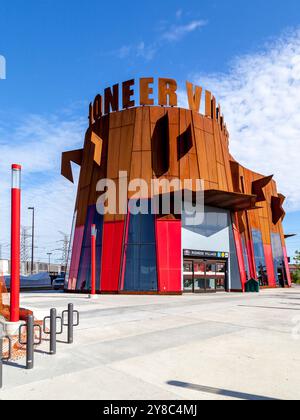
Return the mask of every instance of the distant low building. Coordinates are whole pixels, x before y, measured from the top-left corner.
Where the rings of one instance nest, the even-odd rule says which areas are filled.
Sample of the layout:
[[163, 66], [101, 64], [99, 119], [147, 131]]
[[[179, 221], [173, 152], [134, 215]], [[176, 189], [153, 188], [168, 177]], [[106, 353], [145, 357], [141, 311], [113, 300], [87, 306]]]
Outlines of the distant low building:
[[[54, 275], [59, 275], [63, 273], [65, 271], [64, 268], [65, 267], [60, 264], [52, 264], [51, 263], [50, 268], [48, 263], [42, 262], [34, 262], [33, 273], [33, 274], [44, 273], [49, 272]], [[1, 259], [0, 262], [0, 275], [9, 276], [11, 273], [11, 268], [10, 260], [5, 259]], [[29, 262], [21, 262], [21, 275], [23, 276], [27, 276], [31, 274], [31, 263]]]
[[5, 276], [10, 274], [10, 261], [5, 259], [1, 259], [0, 262], [0, 275], [1, 275]]

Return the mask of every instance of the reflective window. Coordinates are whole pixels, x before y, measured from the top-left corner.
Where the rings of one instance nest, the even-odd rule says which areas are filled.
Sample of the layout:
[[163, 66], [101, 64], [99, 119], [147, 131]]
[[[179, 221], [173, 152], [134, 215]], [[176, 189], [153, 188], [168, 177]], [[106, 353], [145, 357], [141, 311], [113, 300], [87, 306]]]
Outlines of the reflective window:
[[226, 264], [224, 263], [219, 263], [221, 264], [217, 264], [217, 268], [216, 275], [224, 275], [226, 272]]
[[206, 267], [204, 262], [199, 262], [201, 263], [194, 263], [194, 268], [195, 274], [201, 275], [205, 275], [205, 273]]
[[142, 214], [134, 215], [130, 214], [129, 216], [128, 239], [125, 248], [125, 265], [124, 288], [125, 291], [139, 291], [143, 292], [150, 291], [158, 291], [157, 274], [156, 252], [155, 233], [155, 216], [150, 214]]
[[206, 275], [211, 275], [215, 276], [216, 274], [216, 264], [212, 264], [208, 263], [210, 264], [206, 264]]
[[249, 263], [247, 250], [245, 240], [245, 239], [242, 235], [242, 243], [243, 255], [245, 268], [247, 281], [250, 280], [250, 274]]
[[186, 278], [185, 276], [184, 281], [184, 290], [187, 292], [193, 292], [194, 281], [193, 278]]
[[207, 290], [213, 291], [216, 290], [216, 279], [207, 279], [206, 282], [206, 286]]
[[184, 262], [184, 273], [185, 273], [189, 274], [187, 273], [193, 274], [193, 263], [191, 262]]
[[96, 252], [96, 289], [99, 290], [100, 288], [101, 261], [102, 253], [102, 245], [103, 223], [103, 216], [99, 215], [97, 211], [95, 206], [91, 206], [88, 210], [81, 253], [78, 275], [77, 284], [77, 289], [83, 291], [90, 290], [91, 286], [91, 228], [94, 223], [97, 229]]
[[219, 290], [225, 290], [225, 279], [223, 276], [222, 278], [218, 278], [216, 281], [216, 289]]
[[192, 261], [184, 261], [184, 290], [187, 292], [191, 292], [200, 293], [207, 292], [224, 291], [226, 288], [226, 262], [222, 261], [202, 260], [196, 260]]
[[204, 291], [206, 290], [206, 280], [205, 278], [201, 278], [199, 279], [195, 279], [195, 292]]
[[258, 230], [253, 229], [252, 231], [253, 243], [255, 260], [257, 276], [261, 286], [268, 286], [268, 280], [266, 264], [265, 257], [261, 232]]
[[193, 262], [191, 261], [184, 261], [184, 287], [183, 285], [185, 292], [193, 292], [194, 288], [194, 281], [193, 266]]
[[274, 267], [276, 281], [277, 285], [279, 285], [283, 286], [287, 284], [288, 284], [285, 266], [284, 255], [281, 240], [281, 238], [279, 234], [272, 234], [271, 237], [273, 255]]
[[188, 216], [184, 210], [182, 217], [182, 226], [189, 230], [198, 234], [205, 237], [210, 237], [222, 231], [228, 227], [230, 223], [228, 212], [220, 209], [214, 209], [209, 207], [205, 207], [204, 220], [199, 224], [196, 223], [196, 220], [191, 223], [190, 219], [188, 224], [186, 220]]

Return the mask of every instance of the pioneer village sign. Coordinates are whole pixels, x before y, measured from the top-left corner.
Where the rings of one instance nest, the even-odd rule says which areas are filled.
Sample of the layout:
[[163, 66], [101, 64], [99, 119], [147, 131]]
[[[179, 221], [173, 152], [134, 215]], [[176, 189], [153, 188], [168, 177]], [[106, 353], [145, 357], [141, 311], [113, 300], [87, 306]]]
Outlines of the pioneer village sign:
[[[122, 83], [122, 85], [116, 84], [112, 87], [104, 89], [104, 95], [98, 94], [90, 105], [89, 112], [89, 122], [91, 126], [92, 124], [104, 115], [124, 109], [135, 107], [136, 105], [135, 93], [136, 83], [135, 78]], [[164, 107], [178, 107], [178, 99], [177, 90], [178, 86], [176, 80], [168, 78], [158, 78], [158, 94], [157, 105]], [[155, 106], [154, 91], [154, 78], [141, 78], [139, 81], [139, 106]], [[194, 86], [191, 82], [186, 82], [186, 89], [189, 108], [193, 111], [198, 112], [200, 111], [203, 88], [199, 86]], [[216, 100], [209, 91], [205, 91], [205, 116], [210, 117], [219, 121], [223, 130], [223, 118], [220, 106], [216, 106]]]

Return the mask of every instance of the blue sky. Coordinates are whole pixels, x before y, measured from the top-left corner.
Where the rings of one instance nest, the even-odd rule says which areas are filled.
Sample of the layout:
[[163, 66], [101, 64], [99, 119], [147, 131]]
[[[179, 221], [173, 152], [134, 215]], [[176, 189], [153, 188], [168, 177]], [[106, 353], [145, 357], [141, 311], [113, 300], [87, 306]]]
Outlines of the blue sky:
[[[7, 80], [0, 80], [0, 174], [2, 181], [0, 188], [0, 239], [5, 257], [8, 252], [8, 225], [5, 221], [8, 213], [9, 185], [9, 163], [17, 158], [24, 166], [24, 200], [23, 225], [31, 225], [25, 207], [34, 203], [37, 207], [38, 257], [44, 260], [47, 252], [59, 247], [60, 231], [69, 232], [75, 189], [59, 176], [60, 155], [62, 151], [81, 146], [86, 123], [88, 102], [103, 88], [132, 77], [149, 76], [169, 76], [177, 79], [182, 87], [187, 78], [211, 89], [219, 98], [229, 125], [232, 153], [246, 165], [262, 173], [274, 173], [280, 188], [287, 196], [286, 231], [300, 234], [299, 224], [300, 210], [299, 171], [296, 157], [299, 149], [300, 127], [294, 112], [300, 106], [300, 37], [299, 30], [300, 8], [299, 1], [293, 0], [265, 2], [259, 1], [243, 2], [239, 0], [213, 1], [153, 1], [147, 6], [138, 1], [116, 2], [65, 0], [16, 0], [12, 2], [3, 0], [0, 5], [0, 54], [7, 59]], [[289, 240], [291, 256], [300, 243], [299, 237]]]
[[[28, 113], [54, 112], [73, 103], [89, 100], [99, 88], [136, 75], [150, 74], [154, 76], [165, 74], [184, 80], [191, 71], [200, 71], [208, 73], [226, 70], [229, 62], [235, 56], [256, 51], [258, 47], [269, 38], [278, 36], [283, 29], [296, 26], [299, 22], [299, 2], [295, 0], [264, 2], [257, 0], [249, 2], [242, 2], [238, 0], [214, 1], [153, 1], [150, 7], [142, 7], [141, 1], [123, 1], [105, 2], [97, 0], [82, 1], [74, 0], [31, 0], [27, 2], [16, 0], [12, 2], [3, 0], [0, 6], [0, 48], [8, 63], [8, 78], [6, 83], [1, 85], [0, 107], [19, 108]], [[184, 26], [194, 21], [206, 21], [207, 25], [203, 28], [187, 34], [175, 42], [161, 42], [162, 35], [174, 26]], [[117, 52], [123, 47], [136, 47], [143, 42], [148, 49], [154, 44], [160, 44], [152, 61], [133, 53], [121, 61]], [[176, 12], [182, 12], [179, 20], [176, 16]]]

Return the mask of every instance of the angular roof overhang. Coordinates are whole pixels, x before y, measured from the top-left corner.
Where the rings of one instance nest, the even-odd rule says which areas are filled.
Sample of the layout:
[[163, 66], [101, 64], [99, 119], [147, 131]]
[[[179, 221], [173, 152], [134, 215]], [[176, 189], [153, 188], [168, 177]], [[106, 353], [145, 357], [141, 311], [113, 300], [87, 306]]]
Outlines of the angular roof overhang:
[[232, 211], [241, 211], [258, 209], [259, 207], [256, 206], [256, 202], [257, 196], [255, 195], [248, 195], [246, 194], [229, 192], [217, 190], [206, 190], [204, 194], [205, 200], [205, 205], [209, 205], [221, 208], [228, 209]]
[[287, 234], [283, 237], [285, 237], [285, 239], [287, 239], [297, 236], [297, 234]]
[[[253, 210], [259, 209], [261, 207], [256, 206], [257, 195], [250, 195], [239, 193], [230, 192], [218, 190], [206, 190], [199, 193], [204, 195], [204, 205], [225, 209], [236, 212], [238, 211]], [[190, 191], [194, 205], [197, 201], [197, 194], [193, 190], [192, 194]], [[171, 192], [171, 207], [173, 207], [174, 199], [176, 192]], [[161, 200], [166, 194], [159, 194], [158, 196], [153, 196]], [[182, 199], [184, 199], [184, 189], [179, 194], [182, 194]]]

